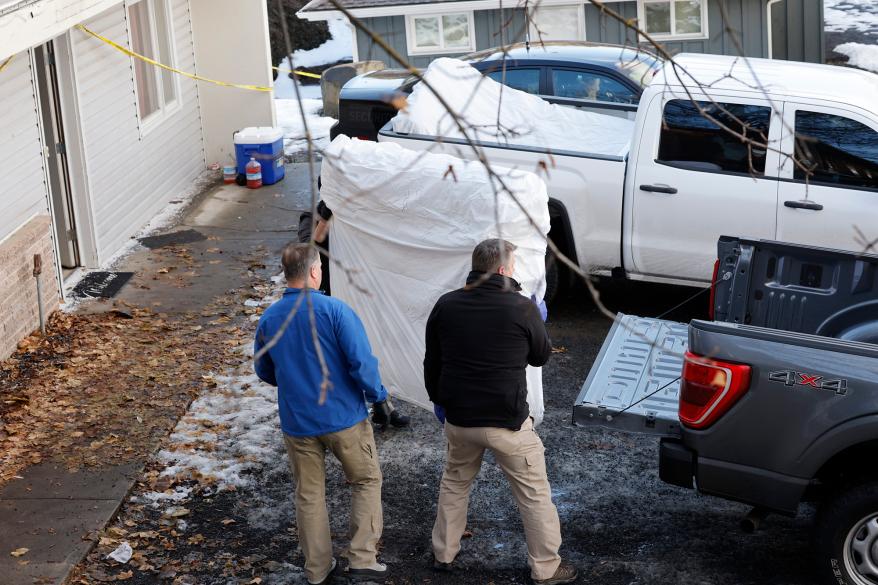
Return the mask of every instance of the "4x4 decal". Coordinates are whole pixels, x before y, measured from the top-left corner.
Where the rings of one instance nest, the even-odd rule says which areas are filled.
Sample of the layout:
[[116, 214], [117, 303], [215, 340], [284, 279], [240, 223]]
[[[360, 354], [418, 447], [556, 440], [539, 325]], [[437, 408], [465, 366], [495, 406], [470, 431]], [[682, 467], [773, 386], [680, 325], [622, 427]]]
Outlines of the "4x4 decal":
[[769, 381], [783, 383], [788, 386], [794, 386], [798, 385], [811, 387], [820, 390], [826, 390], [831, 391], [839, 395], [845, 395], [847, 392], [847, 379], [825, 379], [821, 376], [790, 370], [782, 370], [769, 373]]

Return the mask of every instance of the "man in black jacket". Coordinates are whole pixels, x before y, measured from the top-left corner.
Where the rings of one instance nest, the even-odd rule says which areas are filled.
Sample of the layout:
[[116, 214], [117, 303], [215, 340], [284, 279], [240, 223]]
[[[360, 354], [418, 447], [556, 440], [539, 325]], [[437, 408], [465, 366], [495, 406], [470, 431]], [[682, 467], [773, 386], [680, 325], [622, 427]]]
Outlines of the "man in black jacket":
[[556, 585], [573, 582], [577, 576], [577, 569], [570, 563], [562, 562], [558, 552], [561, 542], [559, 519], [547, 478], [543, 444], [534, 430], [527, 401], [526, 365], [543, 366], [551, 356], [551, 345], [538, 308], [519, 292], [521, 287], [511, 277], [514, 270], [514, 245], [502, 239], [490, 239], [480, 243], [473, 251], [471, 272], [464, 288], [443, 295], [434, 306], [426, 326], [425, 385], [438, 417], [444, 422], [448, 446], [446, 463], [441, 482], [437, 513], [432, 535], [435, 570], [448, 571], [460, 549], [460, 541], [465, 529], [470, 488], [480, 468], [484, 451], [490, 450], [509, 481], [523, 520], [528, 548], [528, 562], [533, 580], [540, 585]]

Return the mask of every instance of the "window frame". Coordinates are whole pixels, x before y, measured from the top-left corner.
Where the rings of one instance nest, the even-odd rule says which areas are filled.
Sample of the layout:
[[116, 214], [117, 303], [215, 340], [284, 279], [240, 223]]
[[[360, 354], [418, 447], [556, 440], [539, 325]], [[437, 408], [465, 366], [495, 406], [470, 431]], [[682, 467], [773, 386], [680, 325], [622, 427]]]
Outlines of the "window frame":
[[[539, 65], [529, 66], [526, 65], [521, 67], [515, 66], [509, 66], [505, 67], [505, 73], [524, 71], [536, 71], [538, 75], [537, 79], [538, 83], [538, 93], [530, 94], [539, 97], [543, 97], [542, 92], [544, 88], [544, 84], [545, 68]], [[502, 74], [504, 67], [497, 67], [480, 71], [483, 76], [491, 78], [491, 74]], [[502, 83], [499, 79], [494, 79], [497, 83], [501, 83], [506, 88], [517, 89], [510, 85]]]
[[[126, 26], [128, 37], [128, 46], [134, 51], [130, 10], [135, 5], [144, 4], [146, 8], [150, 37], [155, 55], [155, 60], [171, 67], [177, 67], [177, 49], [172, 18], [172, 12], [169, 0], [126, 0], [125, 5]], [[135, 109], [139, 125], [141, 139], [164, 120], [168, 118], [182, 107], [181, 86], [178, 75], [149, 64], [147, 66], [152, 75], [151, 79], [156, 89], [158, 109], [143, 117], [140, 110], [140, 93], [138, 89], [136, 58], [130, 56], [135, 102]], [[168, 50], [170, 54], [166, 62], [162, 61], [156, 10], [162, 10], [164, 14], [165, 31]], [[175, 96], [170, 100], [166, 100], [163, 76], [169, 74]]]
[[[701, 23], [702, 25], [700, 33], [692, 33], [676, 34], [676, 26], [675, 14], [676, 6], [676, 0], [637, 0], [637, 12], [638, 26], [648, 33], [654, 40], [692, 40], [705, 39], [709, 38], [709, 0], [698, 0], [701, 4]], [[651, 33], [647, 28], [645, 5], [647, 3], [666, 3], [670, 5], [670, 15], [671, 33]], [[640, 34], [640, 42], [644, 42], [647, 40]]]
[[[642, 96], [642, 92], [638, 93], [626, 80], [610, 71], [584, 67], [580, 68], [562, 65], [556, 66], [546, 66], [547, 91], [551, 92], [546, 97], [580, 105], [584, 107], [592, 107], [597, 104], [602, 107], [614, 108], [628, 110], [636, 110]], [[627, 89], [637, 98], [635, 103], [613, 102], [596, 99], [564, 97], [556, 94], [554, 71], [566, 71], [587, 74], [606, 78], [617, 83]]]
[[[570, 4], [541, 4], [532, 10], [528, 22], [528, 28], [527, 32], [530, 43], [539, 43], [540, 39], [533, 26], [533, 19], [540, 9], [567, 8], [577, 8], [577, 28], [578, 34], [576, 39], [564, 39], [562, 40], [586, 41], [586, 33], [584, 3], [572, 3]], [[547, 41], [560, 40], [562, 39], [547, 39]]]
[[[413, 14], [406, 15], [406, 33], [407, 51], [409, 55], [459, 54], [471, 52], [476, 50], [476, 46], [474, 18], [474, 11], [461, 10], [437, 13]], [[468, 20], [469, 36], [469, 45], [465, 47], [445, 47], [443, 16], [450, 16], [453, 15], [466, 15]], [[438, 18], [440, 47], [417, 48], [415, 33], [415, 19], [424, 19], [427, 18]]]
[[[666, 96], [662, 99], [657, 99], [658, 115], [661, 122], [655, 132], [652, 159], [655, 164], [678, 169], [688, 172], [696, 172], [747, 178], [749, 180], [779, 180], [778, 171], [780, 167], [780, 155], [778, 146], [782, 143], [781, 135], [787, 133], [784, 129], [785, 123], [782, 115], [769, 103], [762, 100], [722, 95], [709, 96], [701, 93], [693, 93], [691, 97], [673, 94]], [[665, 110], [669, 103], [676, 101], [690, 103], [694, 100], [698, 102], [714, 102], [718, 104], [742, 106], [763, 107], [769, 110], [769, 121], [767, 141], [770, 147], [766, 149], [764, 169], [761, 174], [723, 169], [713, 169], [699, 168], [685, 164], [660, 159], [662, 137], [665, 130], [664, 118]]]
[[795, 152], [795, 127], [796, 113], [799, 111], [843, 117], [860, 123], [878, 133], [878, 121], [858, 109], [832, 107], [815, 103], [797, 102], [786, 102], [784, 106], [784, 136], [782, 149], [784, 154], [780, 170], [780, 180], [794, 184], [869, 192], [878, 192], [878, 189], [862, 186], [841, 184], [809, 179], [795, 179], [795, 164], [792, 158]]

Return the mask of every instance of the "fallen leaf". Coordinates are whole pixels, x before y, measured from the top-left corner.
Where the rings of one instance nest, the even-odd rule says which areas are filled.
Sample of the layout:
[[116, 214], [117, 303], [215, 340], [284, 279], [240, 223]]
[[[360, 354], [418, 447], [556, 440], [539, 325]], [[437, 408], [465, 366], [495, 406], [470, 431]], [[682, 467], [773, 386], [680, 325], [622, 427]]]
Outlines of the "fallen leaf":
[[20, 557], [28, 553], [30, 549], [23, 547], [15, 550], [10, 553], [12, 557]]
[[122, 572], [116, 575], [116, 580], [125, 580], [129, 579], [133, 577], [133, 571], [131, 570], [127, 570], [129, 571]]
[[567, 348], [562, 346], [557, 346], [559, 347], [553, 347], [552, 349], [552, 353], [565, 353], [567, 352]]
[[221, 523], [225, 526], [235, 523], [236, 523], [236, 520], [227, 518], [222, 520]]

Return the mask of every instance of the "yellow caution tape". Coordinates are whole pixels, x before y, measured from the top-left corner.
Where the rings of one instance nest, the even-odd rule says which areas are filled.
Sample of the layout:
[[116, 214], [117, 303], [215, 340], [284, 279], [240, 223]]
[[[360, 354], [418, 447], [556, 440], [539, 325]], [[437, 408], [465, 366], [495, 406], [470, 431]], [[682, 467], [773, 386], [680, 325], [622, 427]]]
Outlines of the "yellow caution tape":
[[319, 79], [321, 78], [321, 75], [313, 73], [303, 71], [283, 69], [278, 67], [271, 68], [279, 72], [286, 73], [292, 73], [297, 75]]
[[1, 63], [0, 64], [0, 72], [2, 72], [13, 59], [14, 55], [10, 56], [6, 60]]
[[92, 31], [86, 27], [80, 24], [75, 26], [79, 29], [116, 49], [125, 54], [166, 70], [179, 74], [191, 79], [226, 87], [231, 87], [253, 91], [272, 92], [273, 88], [264, 86], [232, 83], [206, 78], [168, 66], [145, 56], [139, 54], [109, 39]]

